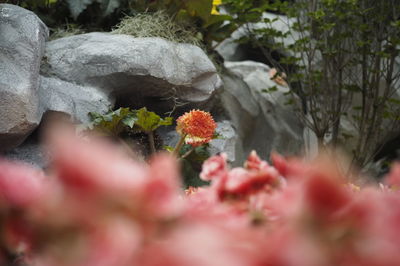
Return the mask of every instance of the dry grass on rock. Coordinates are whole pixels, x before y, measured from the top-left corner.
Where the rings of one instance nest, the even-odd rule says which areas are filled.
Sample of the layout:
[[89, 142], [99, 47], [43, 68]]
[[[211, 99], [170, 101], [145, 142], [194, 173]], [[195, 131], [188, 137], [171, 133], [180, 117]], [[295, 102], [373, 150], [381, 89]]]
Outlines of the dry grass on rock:
[[133, 17], [129, 16], [125, 17], [116, 27], [112, 32], [116, 34], [125, 34], [130, 35], [136, 37], [160, 37], [166, 39], [170, 41], [181, 43], [189, 43], [194, 45], [201, 46], [201, 43], [198, 37], [196, 37], [196, 32], [188, 27], [186, 27], [177, 23], [164, 11], [158, 11], [154, 13], [145, 13], [139, 14]]

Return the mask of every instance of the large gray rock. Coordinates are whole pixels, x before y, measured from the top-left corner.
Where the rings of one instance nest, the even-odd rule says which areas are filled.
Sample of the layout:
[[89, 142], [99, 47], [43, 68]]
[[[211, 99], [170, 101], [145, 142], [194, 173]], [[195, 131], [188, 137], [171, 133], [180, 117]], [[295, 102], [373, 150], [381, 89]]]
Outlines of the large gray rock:
[[238, 137], [230, 121], [226, 120], [222, 121], [217, 123], [217, 130], [216, 130], [219, 135], [217, 139], [212, 140], [209, 145], [209, 149], [210, 155], [215, 155], [223, 152], [227, 154], [227, 160], [230, 162], [236, 162], [236, 148]]
[[41, 77], [41, 82], [39, 91], [41, 107], [43, 113], [48, 112], [61, 112], [70, 115], [75, 120], [82, 122], [89, 122], [88, 112], [105, 113], [113, 106], [113, 98], [106, 94], [106, 93], [95, 87], [83, 86], [78, 85], [55, 78]]
[[[220, 80], [215, 67], [204, 52], [198, 47], [188, 44], [175, 43], [159, 38], [135, 38], [131, 36], [106, 33], [89, 33], [55, 40], [48, 43], [46, 49], [46, 62], [42, 68], [42, 75], [49, 77], [53, 77], [80, 85], [96, 87], [116, 96], [119, 105], [137, 107], [146, 105], [151, 108], [151, 103], [174, 99], [180, 102], [198, 103], [208, 100], [212, 94], [221, 84]], [[172, 101], [174, 105], [177, 101]], [[171, 103], [168, 108], [172, 107]]]
[[39, 124], [41, 115], [39, 105], [38, 95], [39, 75], [40, 64], [44, 50], [46, 40], [48, 36], [48, 29], [40, 19], [33, 13], [27, 10], [17, 6], [6, 4], [0, 4], [0, 114], [0, 151], [8, 150], [20, 144]]
[[10, 160], [15, 160], [22, 161], [31, 165], [35, 167], [43, 169], [47, 167], [50, 159], [49, 154], [45, 150], [36, 140], [31, 140], [29, 137], [24, 143], [24, 144], [9, 151], [4, 154], [5, 157]]
[[[84, 87], [54, 78], [41, 77], [40, 82], [39, 91], [40, 113], [43, 114], [41, 121], [41, 127], [46, 127], [52, 121], [59, 121], [63, 119], [70, 121], [71, 119], [78, 122], [89, 122], [88, 112], [92, 112], [105, 113], [112, 107], [113, 101], [107, 94], [94, 87]], [[23, 161], [39, 168], [43, 168], [47, 167], [50, 157], [40, 143], [37, 136], [39, 132], [29, 137], [20, 145], [4, 153], [4, 156], [9, 159]], [[36, 131], [41, 131], [41, 128]]]
[[[268, 73], [269, 67], [263, 64], [254, 62], [246, 61], [248, 62], [226, 62], [225, 65], [228, 71], [222, 75], [224, 86], [224, 90], [220, 95], [222, 104], [234, 128], [238, 135], [235, 148], [236, 159], [235, 164], [241, 164], [245, 159], [251, 150], [256, 150], [263, 158], [268, 158], [271, 151], [275, 151], [285, 154], [295, 154], [299, 152], [303, 149], [303, 126], [297, 117], [292, 107], [284, 104], [287, 100], [285, 93], [288, 89], [278, 85], [271, 81]], [[262, 91], [273, 86], [277, 86], [277, 90], [272, 93], [266, 93]]]

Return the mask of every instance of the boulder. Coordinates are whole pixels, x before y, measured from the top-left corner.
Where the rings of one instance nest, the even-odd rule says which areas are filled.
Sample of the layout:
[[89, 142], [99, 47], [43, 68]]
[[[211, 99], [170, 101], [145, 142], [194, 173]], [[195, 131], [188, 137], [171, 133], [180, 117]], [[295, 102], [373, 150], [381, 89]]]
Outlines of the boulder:
[[201, 103], [207, 101], [216, 89], [221, 86], [221, 81], [213, 64], [206, 55], [199, 47], [188, 44], [175, 43], [159, 38], [135, 38], [131, 36], [107, 33], [90, 33], [63, 38], [48, 42], [46, 49], [46, 61], [42, 67], [42, 75], [59, 79], [82, 86], [96, 87], [116, 97], [117, 105], [122, 106], [141, 107], [146, 106], [150, 109], [157, 111], [169, 111], [177, 105], [187, 103]]
[[[269, 158], [271, 151], [276, 151], [283, 154], [296, 154], [303, 150], [303, 133], [304, 127], [296, 115], [293, 106], [284, 104], [287, 100], [285, 93], [288, 89], [271, 81], [268, 73], [270, 68], [263, 64], [255, 62], [246, 61], [244, 62], [225, 62], [226, 71], [222, 76], [224, 84], [224, 88], [220, 96], [221, 103], [238, 136], [238, 138], [235, 148], [235, 164], [242, 164], [251, 150], [255, 150], [264, 158]], [[264, 90], [272, 87], [276, 86], [277, 90], [271, 93], [265, 93]]]
[[16, 160], [24, 162], [38, 168], [42, 169], [47, 167], [49, 163], [50, 159], [48, 152], [46, 152], [42, 145], [41, 145], [33, 138], [28, 138], [24, 143], [24, 144], [9, 151], [4, 154], [5, 158], [12, 160]]
[[20, 145], [4, 153], [4, 156], [9, 159], [23, 161], [39, 168], [46, 168], [50, 159], [49, 155], [42, 146], [38, 138], [39, 132], [53, 121], [59, 121], [63, 120], [68, 121], [73, 120], [77, 122], [89, 122], [88, 112], [94, 112], [103, 113], [108, 111], [113, 106], [113, 99], [97, 88], [93, 87], [85, 87], [81, 86], [54, 78], [40, 77], [40, 84], [38, 92], [40, 107], [41, 118], [40, 127]]
[[55, 78], [41, 77], [41, 82], [39, 91], [41, 108], [42, 112], [61, 112], [70, 115], [75, 120], [82, 122], [89, 122], [88, 112], [106, 113], [113, 105], [114, 99], [106, 93], [95, 87], [82, 86]]
[[217, 122], [217, 128], [216, 130], [219, 135], [219, 137], [211, 141], [209, 145], [209, 151], [211, 155], [219, 154], [223, 152], [227, 154], [227, 160], [230, 162], [235, 162], [236, 158], [235, 152], [238, 138], [234, 129], [230, 121], [226, 120], [222, 120], [224, 121]]
[[40, 63], [44, 52], [45, 42], [48, 37], [48, 30], [44, 23], [32, 12], [14, 5], [4, 4], [0, 4], [0, 111], [1, 115], [0, 120], [0, 151], [8, 150], [20, 144], [38, 125], [40, 121], [41, 115], [38, 95]]

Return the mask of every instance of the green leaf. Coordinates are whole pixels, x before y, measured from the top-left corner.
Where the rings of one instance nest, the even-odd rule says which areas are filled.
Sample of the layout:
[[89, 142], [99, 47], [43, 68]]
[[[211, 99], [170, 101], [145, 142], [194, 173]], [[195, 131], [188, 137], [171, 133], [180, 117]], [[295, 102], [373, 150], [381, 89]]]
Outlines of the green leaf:
[[224, 138], [221, 134], [216, 131], [215, 131], [212, 137], [212, 139], [224, 139]]
[[387, 100], [391, 103], [398, 105], [400, 105], [400, 100], [395, 98], [390, 98]]
[[288, 99], [284, 104], [285, 105], [291, 105], [295, 104], [295, 100], [292, 98]]
[[129, 114], [122, 119], [122, 123], [130, 128], [133, 128], [134, 125], [138, 119], [135, 113], [134, 114], [133, 112]]
[[[201, 163], [203, 162], [210, 157], [210, 154], [208, 150], [208, 145], [206, 144], [195, 148], [194, 151], [185, 159], [191, 162]], [[181, 156], [185, 154], [193, 148], [192, 146], [188, 144], [184, 144], [179, 153], [180, 153]]]
[[212, 5], [212, 0], [187, 0], [183, 2], [185, 2], [186, 8], [191, 15], [200, 17], [201, 18], [205, 21], [207, 21], [211, 15]]
[[142, 130], [146, 132], [154, 131], [154, 130], [163, 125], [171, 125], [172, 123], [172, 117], [167, 117], [163, 119], [155, 113], [153, 112], [147, 111], [146, 107], [144, 107], [136, 111], [136, 115], [137, 119], [135, 122], [135, 126], [139, 127]]
[[209, 27], [211, 25], [218, 23], [223, 23], [223, 22], [232, 20], [232, 17], [228, 15], [211, 15], [207, 21], [203, 26], [205, 28]]
[[269, 93], [275, 92], [278, 91], [278, 87], [276, 86], [271, 86], [273, 87], [263, 89], [262, 92]]
[[117, 136], [124, 130], [124, 126], [128, 124], [124, 123], [123, 124], [123, 120], [127, 119], [132, 113], [129, 108], [120, 108], [116, 110], [109, 112], [103, 115], [96, 113], [88, 113], [92, 121], [88, 126], [89, 129], [93, 129], [106, 135]]
[[173, 152], [174, 151], [174, 147], [166, 145], [167, 146], [163, 146], [163, 149], [169, 152]]

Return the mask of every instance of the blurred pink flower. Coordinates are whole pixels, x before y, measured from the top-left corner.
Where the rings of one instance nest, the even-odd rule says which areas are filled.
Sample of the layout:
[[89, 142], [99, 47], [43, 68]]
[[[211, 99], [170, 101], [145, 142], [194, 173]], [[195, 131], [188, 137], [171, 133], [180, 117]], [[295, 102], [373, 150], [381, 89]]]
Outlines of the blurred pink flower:
[[22, 163], [0, 160], [0, 206], [3, 200], [5, 204], [15, 205], [21, 207], [26, 207], [34, 204], [43, 195], [45, 187], [44, 186], [43, 173], [39, 170]]
[[400, 187], [400, 163], [395, 163], [392, 167], [390, 172], [385, 178], [385, 182], [386, 184], [391, 186], [396, 189], [399, 189]]
[[200, 178], [205, 181], [208, 181], [219, 178], [222, 178], [227, 175], [228, 171], [227, 162], [226, 164], [227, 156], [224, 152], [219, 155], [213, 156], [206, 160], [203, 164], [202, 170], [200, 174]]
[[391, 189], [381, 189], [377, 186], [362, 187], [356, 192], [348, 188], [348, 181], [330, 159], [322, 158], [308, 162], [298, 159], [286, 159], [276, 154], [272, 155], [273, 166], [262, 160], [252, 151], [243, 167], [230, 169], [223, 154], [209, 158], [203, 165], [201, 178], [212, 183], [208, 186], [188, 190], [186, 197], [181, 187], [179, 170], [176, 159], [166, 154], [155, 155], [147, 164], [135, 162], [113, 146], [90, 139], [84, 140], [77, 138], [69, 130], [57, 129], [49, 136], [49, 146], [55, 160], [47, 177], [40, 171], [23, 164], [0, 160], [0, 265], [7, 265], [9, 258], [17, 257], [32, 266], [126, 266], [130, 265], [153, 266], [165, 265], [182, 266], [240, 266], [244, 265], [261, 266], [400, 266], [400, 194], [394, 187], [399, 185], [400, 172], [396, 166], [385, 179]]

